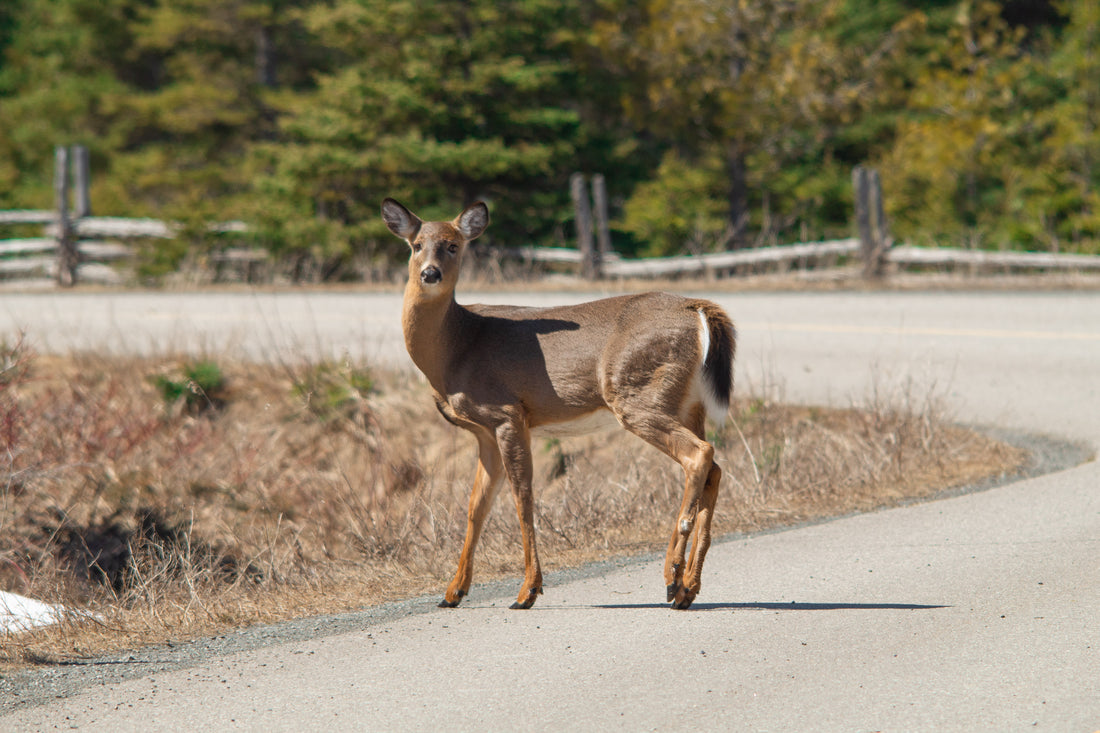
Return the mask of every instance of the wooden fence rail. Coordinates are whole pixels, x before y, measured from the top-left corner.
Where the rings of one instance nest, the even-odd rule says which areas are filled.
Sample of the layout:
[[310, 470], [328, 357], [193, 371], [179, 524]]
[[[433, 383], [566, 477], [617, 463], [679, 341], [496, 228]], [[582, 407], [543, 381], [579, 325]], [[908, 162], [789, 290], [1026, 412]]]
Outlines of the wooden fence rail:
[[[674, 277], [707, 274], [720, 275], [744, 267], [750, 268], [771, 265], [781, 268], [798, 265], [820, 267], [849, 260], [861, 261], [862, 245], [861, 240], [853, 238], [815, 243], [795, 244], [692, 256], [627, 260], [613, 254], [604, 259], [602, 270], [603, 276], [625, 278]], [[1086, 255], [1031, 252], [998, 252], [904, 245], [891, 247], [882, 251], [878, 269], [892, 264], [896, 269], [919, 268], [968, 268], [980, 271], [1100, 271], [1100, 255]], [[583, 254], [572, 248], [527, 248], [497, 249], [494, 253], [552, 265], [570, 265], [580, 269]]]
[[720, 274], [727, 273], [742, 267], [756, 267], [764, 265], [789, 266], [798, 262], [814, 263], [857, 254], [860, 250], [860, 242], [856, 239], [840, 240], [769, 247], [678, 257], [631, 260], [621, 260], [605, 263], [603, 270], [604, 275], [614, 277], [670, 277], [694, 274]]
[[1035, 252], [971, 250], [951, 248], [932, 248], [909, 246], [897, 246], [888, 250], [887, 255], [890, 262], [899, 267], [967, 267], [979, 270], [1052, 270], [1058, 271], [1077, 270], [1085, 271], [1100, 270], [1100, 255], [1068, 254]]
[[9, 210], [7, 211], [0, 211], [0, 224], [46, 224], [56, 222], [57, 215], [55, 211], [45, 210]]

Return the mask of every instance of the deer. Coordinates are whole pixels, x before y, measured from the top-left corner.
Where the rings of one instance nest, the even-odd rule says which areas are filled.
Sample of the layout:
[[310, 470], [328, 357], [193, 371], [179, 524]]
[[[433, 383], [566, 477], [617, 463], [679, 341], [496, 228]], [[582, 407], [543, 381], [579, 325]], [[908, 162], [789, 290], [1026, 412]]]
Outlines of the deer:
[[620, 426], [675, 460], [682, 468], [686, 483], [664, 561], [666, 600], [676, 609], [689, 609], [700, 590], [703, 563], [711, 541], [711, 523], [722, 475], [704, 431], [707, 416], [721, 425], [730, 409], [736, 336], [733, 323], [721, 307], [711, 301], [658, 292], [614, 296], [575, 305], [544, 307], [457, 304], [455, 293], [464, 252], [489, 226], [489, 208], [481, 200], [468, 206], [453, 221], [424, 221], [391, 197], [380, 208], [387, 228], [409, 245], [408, 279], [403, 298], [402, 327], [408, 355], [430, 384], [438, 411], [449, 422], [472, 433], [478, 444], [478, 463], [469, 498], [466, 532], [455, 574], [439, 607], [455, 608], [471, 589], [474, 552], [494, 499], [505, 476], [510, 484], [521, 529], [524, 577], [513, 609], [530, 609], [544, 589], [534, 523], [532, 436], [566, 436]]

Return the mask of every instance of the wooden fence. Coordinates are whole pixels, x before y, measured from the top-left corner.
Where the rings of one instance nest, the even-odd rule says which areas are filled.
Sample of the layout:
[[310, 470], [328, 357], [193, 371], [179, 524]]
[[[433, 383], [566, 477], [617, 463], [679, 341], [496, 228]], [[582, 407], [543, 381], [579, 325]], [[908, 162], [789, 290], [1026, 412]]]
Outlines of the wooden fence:
[[[1056, 271], [1100, 271], [1100, 256], [1010, 251], [999, 252], [935, 247], [896, 246], [889, 234], [878, 171], [858, 166], [853, 172], [853, 184], [857, 238], [757, 248], [699, 255], [631, 260], [620, 259], [614, 252], [591, 246], [590, 207], [584, 197], [583, 179], [578, 183], [579, 174], [575, 174], [571, 186], [578, 224], [578, 250], [518, 248], [511, 253], [527, 260], [556, 264], [573, 263], [585, 278], [671, 278], [704, 274], [720, 276], [766, 267], [782, 270], [794, 267], [828, 267], [858, 258], [864, 279], [873, 280], [884, 278], [888, 269], [925, 268], [965, 270], [969, 272]], [[593, 176], [593, 196], [598, 202], [597, 181]], [[602, 216], [597, 205], [596, 220]]]
[[[569, 184], [575, 206], [579, 248], [494, 248], [491, 256], [520, 258], [531, 263], [569, 267], [585, 278], [666, 278], [731, 275], [743, 270], [835, 267], [839, 263], [862, 262], [862, 276], [871, 280], [883, 277], [888, 268], [953, 268], [976, 272], [1029, 270], [1050, 271], [1100, 271], [1100, 256], [894, 246], [888, 233], [878, 173], [866, 168], [853, 170], [858, 238], [758, 248], [690, 256], [628, 260], [612, 251], [608, 224], [606, 188], [602, 175], [592, 176], [590, 201], [589, 187], [581, 174], [574, 174]], [[0, 240], [0, 280], [25, 280], [71, 286], [79, 282], [119, 283], [122, 279], [111, 265], [134, 255], [128, 241], [137, 238], [169, 239], [178, 235], [179, 227], [159, 220], [92, 216], [89, 196], [89, 167], [87, 149], [77, 146], [55, 150], [55, 209], [47, 210], [0, 211], [0, 226], [43, 225], [42, 237]], [[258, 265], [268, 260], [268, 253], [259, 249], [228, 248], [210, 257], [216, 268], [233, 267], [251, 282]], [[211, 226], [213, 232], [247, 232], [247, 227], [241, 221]]]
[[[51, 210], [22, 210], [0, 211], [0, 226], [42, 225], [42, 237], [0, 240], [0, 279], [56, 284], [67, 287], [83, 282], [121, 284], [122, 278], [111, 264], [133, 257], [134, 251], [129, 242], [135, 239], [171, 239], [178, 235], [180, 226], [154, 219], [92, 216], [89, 193], [90, 174], [88, 150], [82, 146], [55, 148], [55, 208]], [[216, 264], [229, 263], [246, 269], [266, 257], [266, 253], [234, 248], [218, 253], [212, 258]], [[217, 232], [243, 232], [248, 229], [241, 221], [213, 225], [210, 229]]]
[[[130, 249], [115, 241], [103, 241], [86, 236], [78, 229], [91, 220], [89, 189], [89, 161], [87, 149], [81, 146], [55, 148], [55, 210], [0, 211], [0, 225], [44, 225], [43, 237], [0, 240], [0, 278], [29, 280], [54, 281], [63, 286], [73, 286], [79, 278], [95, 281], [114, 282], [119, 278], [107, 263], [130, 255]], [[70, 193], [76, 191], [74, 200], [70, 203]]]

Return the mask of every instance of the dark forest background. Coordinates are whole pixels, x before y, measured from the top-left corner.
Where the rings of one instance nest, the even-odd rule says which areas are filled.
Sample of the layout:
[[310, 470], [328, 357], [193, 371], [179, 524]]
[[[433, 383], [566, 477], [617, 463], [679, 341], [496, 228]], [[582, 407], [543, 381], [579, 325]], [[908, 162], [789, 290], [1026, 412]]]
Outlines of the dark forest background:
[[[341, 261], [404, 257], [378, 219], [379, 200], [394, 195], [424, 216], [450, 218], [475, 198], [490, 202], [494, 222], [487, 235], [493, 245], [572, 245], [574, 219], [567, 181], [573, 172], [604, 174], [611, 198], [614, 248], [628, 255], [668, 255], [846, 236], [852, 233], [851, 170], [858, 164], [879, 168], [893, 237], [913, 244], [1100, 253], [1100, 2], [1083, 1], [633, 0], [5, 0], [0, 3], [0, 209], [50, 207], [54, 145], [83, 144], [91, 150], [93, 212], [102, 215], [153, 216], [193, 223], [246, 220], [255, 243], [280, 256], [311, 256], [339, 273]], [[161, 265], [170, 267], [187, 252], [168, 250]]]

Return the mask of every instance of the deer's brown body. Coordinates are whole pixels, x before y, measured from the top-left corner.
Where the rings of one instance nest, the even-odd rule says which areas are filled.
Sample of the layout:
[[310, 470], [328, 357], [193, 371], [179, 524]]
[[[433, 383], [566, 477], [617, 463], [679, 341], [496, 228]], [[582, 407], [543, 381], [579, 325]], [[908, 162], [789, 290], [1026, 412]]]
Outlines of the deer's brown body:
[[424, 222], [389, 198], [383, 204], [383, 217], [391, 230], [411, 245], [410, 275], [404, 298], [403, 328], [409, 355], [431, 384], [439, 410], [449, 421], [474, 433], [479, 445], [479, 463], [470, 499], [466, 539], [455, 576], [441, 605], [456, 606], [471, 586], [474, 549], [489, 508], [504, 475], [512, 486], [523, 535], [525, 579], [514, 607], [529, 608], [543, 588], [533, 523], [531, 433], [570, 434], [617, 423], [675, 459], [685, 469], [685, 491], [666, 557], [665, 572], [668, 599], [678, 608], [688, 608], [697, 594], [721, 472], [713, 461], [713, 448], [704, 440], [704, 420], [708, 413], [720, 420], [726, 415], [732, 387], [733, 327], [725, 312], [709, 301], [656, 293], [620, 296], [571, 306], [540, 308], [457, 304], [454, 294], [462, 252], [489, 224], [485, 204], [474, 204], [452, 222]]

